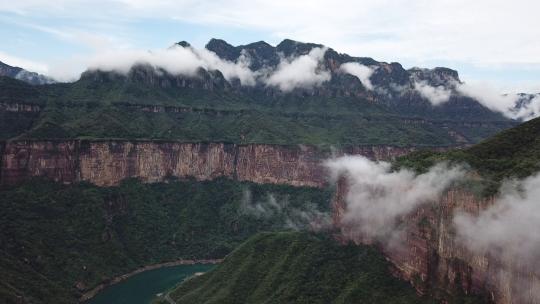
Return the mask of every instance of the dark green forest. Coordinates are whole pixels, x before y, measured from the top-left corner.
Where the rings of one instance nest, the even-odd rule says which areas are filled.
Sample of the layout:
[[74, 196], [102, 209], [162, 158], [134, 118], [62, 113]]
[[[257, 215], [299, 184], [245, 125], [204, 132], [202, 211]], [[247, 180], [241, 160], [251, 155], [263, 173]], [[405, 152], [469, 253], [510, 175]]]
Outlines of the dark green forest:
[[[15, 188], [2, 190], [0, 197], [0, 231], [0, 270], [2, 277], [0, 284], [0, 299], [6, 303], [18, 303], [16, 298], [21, 297], [32, 303], [74, 303], [81, 293], [74, 285], [88, 289], [115, 276], [129, 272], [146, 265], [181, 259], [222, 258], [255, 232], [287, 229], [286, 220], [295, 215], [284, 213], [272, 213], [268, 216], [250, 212], [249, 204], [265, 203], [270, 196], [277, 201], [287, 205], [288, 210], [314, 208], [320, 211], [328, 211], [331, 191], [309, 188], [243, 183], [222, 179], [206, 182], [198, 182], [189, 180], [155, 184], [143, 184], [135, 180], [128, 180], [117, 187], [101, 188], [87, 184], [63, 185], [47, 181], [35, 180]], [[250, 194], [246, 202], [246, 190]]]

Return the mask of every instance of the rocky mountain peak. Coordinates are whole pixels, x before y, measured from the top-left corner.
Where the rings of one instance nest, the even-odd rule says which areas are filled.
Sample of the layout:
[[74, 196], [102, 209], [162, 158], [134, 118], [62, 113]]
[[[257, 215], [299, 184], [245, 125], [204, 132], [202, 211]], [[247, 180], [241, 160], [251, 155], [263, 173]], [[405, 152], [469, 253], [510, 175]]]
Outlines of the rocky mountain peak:
[[22, 68], [18, 67], [11, 66], [0, 61], [0, 76], [4, 76], [20, 80], [30, 84], [35, 85], [50, 84], [56, 82], [52, 78], [33, 72], [28, 71]]
[[191, 44], [186, 41], [181, 41], [176, 43], [175, 44], [175, 45], [183, 47], [191, 47]]
[[6, 64], [2, 62], [0, 62], [0, 75], [14, 78], [22, 69], [23, 68], [15, 67], [11, 66]]
[[414, 67], [408, 70], [412, 77], [419, 81], [424, 81], [433, 86], [450, 86], [455, 83], [461, 83], [458, 72], [452, 69], [443, 67], [436, 67], [432, 69]]
[[256, 50], [261, 51], [269, 51], [274, 49], [274, 47], [268, 43], [264, 41], [261, 40], [261, 41], [251, 43], [243, 46], [244, 49]]
[[[458, 71], [443, 67], [406, 69], [398, 62], [381, 62], [368, 57], [356, 57], [327, 48], [324, 57], [306, 58], [313, 67], [313, 60], [318, 60], [315, 69], [301, 71], [307, 82], [296, 84], [288, 89], [283, 89], [283, 84], [290, 80], [286, 79], [290, 70], [285, 73], [285, 79], [271, 78], [286, 69], [306, 68], [294, 63], [299, 57], [307, 55], [315, 48], [325, 47], [321, 44], [299, 42], [286, 38], [275, 47], [264, 41], [235, 46], [222, 39], [211, 39], [206, 45], [207, 50], [213, 52], [220, 58], [229, 62], [207, 62], [199, 67], [200, 70], [187, 73], [178, 73], [164, 66], [151, 65], [147, 67], [134, 65], [128, 75], [114, 75], [108, 76], [90, 73], [82, 75], [81, 80], [93, 82], [120, 82], [144, 84], [154, 88], [186, 88], [207, 90], [216, 92], [225, 91], [248, 96], [265, 96], [269, 98], [303, 98], [309, 96], [317, 96], [326, 98], [343, 97], [350, 97], [397, 109], [403, 114], [416, 115], [422, 111], [435, 111], [444, 112], [448, 109], [464, 112], [473, 107], [488, 114], [499, 116], [486, 108], [475, 98], [461, 94], [455, 88], [461, 82]], [[519, 109], [535, 102], [537, 99], [529, 98], [520, 104]], [[433, 98], [447, 98], [435, 108]], [[175, 44], [184, 47], [191, 47], [188, 42], [182, 41]], [[231, 62], [239, 64], [231, 66]]]
[[325, 46], [321, 44], [309, 43], [305, 43], [296, 41], [289, 39], [285, 39], [280, 43], [276, 46], [276, 50], [281, 53], [286, 57], [302, 55], [309, 53], [313, 48], [323, 47]]
[[240, 55], [241, 51], [239, 48], [232, 45], [226, 42], [225, 40], [212, 38], [205, 46], [206, 49], [215, 53], [221, 58], [231, 61], [235, 61]]

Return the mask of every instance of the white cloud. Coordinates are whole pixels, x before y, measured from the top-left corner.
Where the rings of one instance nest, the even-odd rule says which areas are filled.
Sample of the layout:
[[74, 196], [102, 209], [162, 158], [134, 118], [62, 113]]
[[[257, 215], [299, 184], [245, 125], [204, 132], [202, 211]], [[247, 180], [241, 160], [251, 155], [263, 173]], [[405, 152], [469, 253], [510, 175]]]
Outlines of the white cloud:
[[167, 49], [150, 51], [134, 50], [109, 51], [96, 54], [90, 58], [80, 58], [72, 62], [72, 64], [58, 66], [51, 71], [51, 76], [64, 80], [72, 80], [77, 79], [82, 67], [86, 66], [90, 69], [96, 69], [104, 71], [114, 71], [125, 74], [129, 71], [134, 64], [149, 64], [156, 68], [161, 68], [171, 74], [176, 75], [194, 76], [199, 68], [203, 68], [207, 70], [217, 70], [221, 71], [227, 81], [239, 79], [242, 85], [254, 85], [256, 80], [256, 73], [252, 72], [248, 67], [249, 61], [243, 56], [236, 62], [227, 61], [219, 58], [216, 54], [205, 49], [197, 49], [190, 47], [174, 46]]
[[469, 97], [474, 99], [484, 106], [491, 110], [502, 114], [509, 118], [519, 120], [528, 120], [540, 116], [540, 95], [535, 95], [523, 103], [523, 97], [515, 93], [503, 94], [500, 89], [486, 83], [481, 82], [471, 83], [449, 83], [448, 86], [430, 86], [426, 81], [415, 81], [414, 86], [415, 90], [419, 92], [421, 96], [428, 99], [435, 107], [449, 101], [453, 90], [463, 96]]
[[308, 54], [289, 58], [283, 58], [275, 70], [264, 68], [259, 71], [249, 70], [250, 58], [242, 54], [236, 62], [227, 61], [220, 58], [214, 53], [205, 49], [198, 49], [191, 47], [174, 46], [168, 49], [153, 51], [127, 50], [115, 52], [108, 52], [100, 54], [91, 59], [88, 65], [91, 69], [97, 69], [107, 71], [115, 71], [126, 74], [135, 63], [146, 63], [158, 68], [162, 68], [172, 74], [179, 75], [194, 76], [198, 68], [203, 68], [207, 70], [219, 70], [228, 81], [239, 79], [242, 85], [254, 85], [257, 81], [261, 81], [271, 86], [277, 86], [283, 91], [289, 91], [298, 87], [310, 87], [319, 85], [323, 82], [329, 80], [331, 76], [328, 71], [320, 69], [319, 65], [324, 56], [326, 49], [320, 48], [314, 48]]
[[205, 49], [201, 49], [196, 51], [201, 59], [207, 64], [203, 67], [207, 68], [221, 71], [226, 79], [228, 80], [236, 78], [240, 80], [243, 85], [254, 85], [255, 83], [257, 74], [250, 70], [249, 67], [250, 61], [248, 57], [242, 54], [235, 63], [219, 58], [216, 54], [212, 52]]
[[499, 91], [493, 87], [488, 84], [483, 83], [469, 84], [465, 83], [457, 87], [457, 91], [463, 95], [468, 96], [477, 100], [485, 106], [492, 110], [504, 113], [514, 106], [517, 101], [517, 95], [512, 94], [508, 95], [503, 94]]
[[515, 110], [513, 111], [513, 115], [516, 119], [520, 119], [526, 121], [540, 116], [540, 94], [538, 94], [534, 96], [529, 100], [521, 105]]
[[[270, 39], [273, 43], [285, 38], [322, 43], [343, 52], [359, 56], [371, 56], [383, 61], [399, 61], [410, 66], [432, 65], [438, 62], [480, 67], [485, 66], [513, 69], [530, 69], [540, 72], [540, 19], [536, 17], [540, 8], [540, 2], [532, 0], [518, 0], [510, 2], [503, 0], [452, 1], [396, 0], [368, 1], [336, 0], [309, 1], [305, 0], [293, 1], [278, 0], [272, 1], [255, 0], [248, 6], [241, 0], [196, 1], [190, 0], [175, 1], [167, 0], [146, 1], [140, 0], [98, 0], [90, 2], [83, 0], [62, 0], [53, 2], [40, 0], [21, 0], [9, 2], [0, 2], [0, 12], [5, 12], [4, 19], [11, 16], [18, 20], [67, 40], [81, 40], [77, 43], [96, 48], [101, 48], [114, 43], [137, 44], [138, 33], [131, 25], [159, 20], [178, 20], [192, 24], [226, 29], [238, 41], [248, 42], [236, 29], [260, 32], [260, 39]], [[46, 24], [54, 24], [60, 28], [47, 28]], [[139, 44], [138, 48], [154, 47]], [[528, 77], [536, 77], [529, 70]], [[58, 63], [46, 62], [52, 67]], [[54, 22], [47, 22], [46, 16]]]
[[528, 103], [520, 104], [520, 96], [516, 94], [502, 94], [499, 90], [488, 84], [484, 83], [478, 83], [470, 84], [464, 83], [456, 86], [457, 91], [463, 95], [473, 98], [480, 102], [481, 104], [490, 109], [501, 113], [509, 118], [521, 120], [528, 120], [540, 116], [540, 95], [533, 97]]
[[[538, 303], [540, 299], [540, 221], [540, 175], [535, 175], [520, 181], [514, 180], [505, 182], [491, 203], [480, 203], [480, 211], [474, 212], [475, 208], [457, 211], [450, 215], [453, 226], [450, 230], [455, 231], [455, 242], [471, 252], [463, 251], [466, 256], [472, 254], [479, 259], [486, 257], [489, 263], [488, 271], [497, 287], [506, 288], [512, 299], [520, 303]], [[466, 176], [466, 172], [458, 167], [449, 167], [444, 164], [438, 164], [423, 174], [416, 174], [408, 170], [392, 171], [389, 163], [377, 163], [362, 157], [347, 156], [326, 162], [333, 179], [345, 176], [348, 187], [345, 197], [346, 208], [341, 218], [341, 224], [353, 239], [367, 241], [376, 240], [387, 246], [397, 245], [407, 236], [403, 233], [411, 223], [406, 221], [402, 229], [400, 225], [401, 219], [415, 211], [421, 204], [431, 202], [440, 203], [440, 196], [455, 182], [462, 181]]]
[[419, 63], [428, 60], [449, 60], [481, 65], [502, 64], [523, 64], [540, 63], [540, 39], [540, 26], [537, 14], [540, 9], [540, 2], [532, 0], [516, 0], [511, 2], [503, 0], [452, 1], [394, 0], [370, 1], [336, 0], [309, 1], [305, 0], [291, 1], [280, 0], [272, 1], [255, 0], [248, 6], [241, 0], [217, 1], [171, 1], [167, 0], [147, 1], [109, 1], [99, 0], [90, 2], [82, 0], [58, 1], [19, 0], [0, 4], [0, 11], [26, 15], [68, 16], [79, 20], [103, 18], [121, 23], [127, 20], [150, 18], [181, 20], [197, 24], [212, 25], [263, 31], [277, 40], [288, 37], [304, 41], [316, 41], [353, 54], [375, 56], [384, 60], [407, 60]]
[[456, 212], [453, 221], [456, 233], [456, 240], [478, 256], [490, 257], [489, 270], [491, 274], [498, 276], [494, 281], [504, 282], [502, 288], [507, 288], [514, 303], [540, 303], [540, 235], [537, 231], [540, 231], [540, 175], [535, 175], [520, 181], [508, 181], [501, 187], [499, 196], [495, 198], [493, 204], [475, 214], [463, 212]]
[[281, 91], [290, 91], [295, 88], [300, 87], [310, 87], [319, 85], [331, 79], [331, 75], [329, 71], [321, 69], [320, 65], [326, 51], [326, 48], [313, 48], [308, 54], [299, 56], [292, 58], [283, 58], [275, 71], [271, 73], [267, 80], [265, 81], [267, 85], [279, 87]]
[[11, 66], [23, 68], [29, 71], [34, 72], [45, 74], [47, 73], [49, 69], [47, 65], [43, 63], [33, 61], [22, 58], [5, 53], [0, 51], [0, 61]]
[[[40, 30], [80, 45], [102, 49], [118, 43], [135, 45], [139, 48], [156, 46], [137, 45], [139, 34], [134, 24], [152, 23], [157, 20], [180, 21], [211, 28], [225, 29], [237, 41], [246, 42], [243, 29], [258, 33], [259, 37], [275, 43], [284, 38], [322, 43], [343, 52], [358, 56], [369, 56], [386, 61], [399, 61], [408, 66], [419, 66], [439, 64], [499, 68], [492, 74], [504, 75], [505, 68], [519, 74], [528, 68], [527, 76], [534, 80], [540, 69], [540, 19], [536, 17], [540, 8], [540, 1], [518, 0], [510, 2], [502, 0], [455, 1], [393, 0], [371, 1], [338, 0], [306, 1], [270, 1], [255, 0], [248, 6], [241, 0], [196, 1], [190, 0], [175, 1], [167, 0], [146, 1], [140, 0], [98, 0], [90, 2], [83, 0], [62, 0], [53, 2], [40, 0], [21, 0], [9, 2], [0, 2], [0, 11], [5, 13], [4, 19], [10, 16]], [[49, 60], [47, 64], [52, 67], [75, 65], [67, 62], [53, 62]], [[169, 43], [170, 36], [161, 38]], [[515, 79], [505, 75], [503, 79]], [[215, 35], [207, 32], [208, 37]]]
[[361, 82], [364, 87], [369, 90], [373, 90], [373, 86], [370, 80], [370, 78], [374, 71], [374, 69], [356, 62], [349, 62], [341, 65], [340, 68], [343, 72], [350, 74], [357, 77]]
[[259, 82], [272, 86], [276, 86], [283, 91], [289, 91], [298, 87], [310, 87], [319, 85], [331, 78], [330, 72], [320, 68], [320, 64], [326, 50], [325, 48], [314, 48], [308, 54], [289, 58], [283, 58], [275, 69], [264, 67], [257, 71], [253, 71], [249, 68], [250, 58], [242, 53], [236, 62], [233, 62], [219, 58], [216, 54], [208, 50], [176, 45], [167, 49], [149, 51], [137, 50], [123, 50], [99, 52], [88, 58], [79, 57], [55, 66], [51, 69], [49, 74], [59, 80], [68, 81], [76, 80], [82, 71], [81, 67], [87, 67], [91, 70], [115, 71], [126, 75], [134, 64], [148, 64], [156, 68], [160, 68], [174, 75], [195, 76], [198, 69], [202, 68], [208, 70], [219, 70], [227, 81], [239, 79], [242, 85], [252, 86]]
[[243, 198], [241, 202], [241, 212], [254, 216], [261, 219], [272, 219], [277, 222], [284, 228], [298, 230], [303, 230], [307, 229], [316, 230], [328, 229], [331, 225], [331, 217], [329, 213], [320, 211], [316, 205], [310, 202], [305, 202], [301, 207], [294, 207], [290, 205], [287, 196], [279, 196], [271, 193], [267, 193], [265, 199], [257, 202], [253, 201], [250, 189], [244, 189]]
[[495, 201], [493, 205], [482, 211], [477, 216], [467, 213], [457, 213], [454, 218], [454, 222], [458, 238], [462, 242], [470, 249], [479, 254], [488, 254], [501, 258], [509, 258], [529, 266], [529, 269], [538, 269], [540, 257], [540, 214], [540, 174], [521, 181], [506, 182], [500, 189], [500, 195]]
[[399, 217], [406, 215], [422, 204], [436, 200], [453, 182], [463, 177], [465, 173], [460, 168], [454, 167], [450, 168], [444, 164], [440, 164], [433, 167], [426, 173], [418, 175], [409, 170], [391, 171], [391, 163], [381, 162], [374, 162], [362, 156], [347, 156], [327, 161], [326, 165], [335, 179], [339, 176], [347, 177], [348, 187], [348, 192], [346, 196], [346, 209], [341, 223], [350, 228], [356, 233], [363, 237], [383, 239], [387, 240], [397, 231], [396, 222]]
[[451, 90], [443, 86], [430, 86], [427, 82], [423, 81], [418, 81], [414, 83], [414, 88], [419, 92], [421, 96], [428, 100], [431, 104], [435, 106], [440, 105], [450, 100], [451, 94]]

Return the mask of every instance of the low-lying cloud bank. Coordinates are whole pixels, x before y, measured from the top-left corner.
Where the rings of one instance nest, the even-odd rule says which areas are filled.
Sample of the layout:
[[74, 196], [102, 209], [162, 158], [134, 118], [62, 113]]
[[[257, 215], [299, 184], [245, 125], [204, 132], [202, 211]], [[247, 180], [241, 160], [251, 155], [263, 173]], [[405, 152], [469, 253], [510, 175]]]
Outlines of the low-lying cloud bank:
[[[390, 89], [401, 94], [414, 90], [422, 97], [427, 100], [434, 106], [439, 106], [449, 101], [452, 96], [462, 96], [474, 99], [484, 106], [493, 111], [498, 112], [509, 118], [524, 121], [540, 116], [540, 94], [533, 95], [503, 94], [496, 88], [486, 84], [475, 84], [461, 83], [457, 81], [450, 81], [444, 85], [433, 86], [424, 80], [418, 80], [413, 78], [411, 82], [413, 86], [390, 84]], [[375, 71], [373, 67], [366, 66], [356, 62], [349, 62], [340, 65], [340, 71], [350, 74], [357, 77], [365, 88], [369, 90], [375, 90], [382, 94], [386, 94], [388, 89], [374, 86], [371, 81], [371, 77]]]
[[300, 87], [307, 88], [321, 85], [323, 82], [331, 80], [331, 73], [320, 66], [327, 49], [325, 48], [314, 48], [307, 54], [292, 58], [283, 58], [275, 71], [272, 71], [267, 79], [263, 80], [267, 85], [279, 87], [281, 91], [288, 92], [295, 88]]
[[104, 71], [113, 71], [125, 74], [136, 64], [147, 64], [164, 70], [169, 73], [174, 75], [195, 76], [198, 69], [202, 68], [208, 70], [219, 70], [228, 81], [235, 79], [239, 79], [242, 85], [254, 85], [256, 80], [257, 75], [249, 69], [249, 58], [242, 54], [237, 62], [233, 62], [221, 59], [214, 53], [205, 49], [200, 50], [190, 47], [184, 47], [176, 45], [164, 50], [150, 51], [128, 51], [105, 53], [91, 59], [89, 65], [89, 69], [98, 69]]
[[436, 201], [444, 191], [454, 182], [464, 177], [465, 171], [459, 167], [450, 167], [445, 164], [440, 164], [433, 167], [427, 172], [423, 174], [418, 174], [406, 169], [391, 171], [391, 164], [386, 162], [374, 162], [362, 156], [346, 156], [327, 161], [326, 165], [335, 180], [338, 176], [346, 176], [349, 188], [346, 198], [346, 210], [342, 220], [342, 223], [359, 235], [380, 240], [386, 240], [393, 237], [394, 233], [400, 231], [396, 226], [399, 218], [409, 213], [422, 204]]
[[456, 233], [456, 240], [478, 256], [490, 257], [490, 271], [495, 277], [508, 285], [504, 287], [512, 291], [514, 303], [540, 303], [540, 233], [540, 174], [520, 181], [516, 180], [508, 181], [500, 188], [498, 196], [492, 205], [482, 210], [476, 215], [459, 211], [454, 214], [453, 222]]
[[473, 84], [453, 82], [446, 85], [448, 86], [432, 86], [424, 81], [414, 81], [414, 88], [422, 97], [429, 101], [432, 105], [437, 106], [441, 105], [449, 101], [452, 95], [468, 97], [474, 99], [487, 108], [493, 111], [498, 112], [509, 118], [513, 119], [526, 121], [540, 116], [540, 94], [532, 95], [506, 94], [501, 94], [499, 90], [487, 84]]
[[248, 54], [244, 53], [234, 62], [222, 59], [213, 52], [206, 49], [197, 49], [189, 46], [185, 47], [176, 45], [165, 50], [149, 51], [126, 51], [102, 54], [91, 59], [88, 65], [90, 69], [106, 71], [113, 71], [125, 74], [136, 64], [146, 64], [158, 69], [162, 69], [171, 74], [193, 77], [200, 68], [211, 71], [219, 70], [227, 81], [238, 80], [245, 86], [253, 86], [259, 82], [267, 86], [274, 86], [285, 92], [298, 88], [309, 88], [321, 85], [322, 83], [331, 79], [330, 72], [323, 68], [321, 63], [327, 48], [314, 48], [307, 54], [289, 58], [283, 57], [276, 68], [265, 67], [255, 71], [250, 69], [251, 60]]
[[468, 84], [464, 83], [457, 86], [456, 88], [459, 93], [477, 100], [482, 104], [491, 110], [499, 112], [512, 119], [527, 120], [540, 116], [540, 95], [533, 96], [530, 100], [525, 99], [521, 96], [517, 94], [500, 94], [500, 92], [491, 86], [484, 84]]
[[245, 188], [241, 206], [241, 212], [245, 213], [260, 219], [261, 221], [268, 220], [278, 224], [282, 228], [297, 230], [320, 230], [329, 228], [331, 224], [331, 219], [330, 214], [319, 210], [316, 205], [310, 202], [306, 202], [300, 207], [291, 206], [286, 196], [277, 196], [271, 193], [267, 194], [265, 199], [260, 201], [253, 201], [250, 190]]
[[368, 90], [372, 90], [375, 88], [371, 82], [370, 78], [375, 70], [374, 68], [367, 66], [361, 64], [356, 62], [349, 62], [341, 65], [340, 70], [344, 72], [352, 75], [357, 77], [365, 88]]
[[508, 181], [501, 186], [500, 193], [493, 205], [480, 212], [478, 216], [461, 212], [457, 213], [454, 219], [458, 239], [475, 252], [481, 254], [487, 254], [501, 258], [511, 258], [526, 263], [530, 266], [531, 271], [536, 271], [540, 275], [540, 229], [540, 174], [520, 181]]
[[[347, 181], [346, 206], [340, 222], [346, 233], [358, 240], [377, 241], [388, 248], [398, 248], [405, 239], [404, 232], [407, 226], [401, 224], [418, 225], [401, 221], [424, 203], [440, 204], [440, 198], [449, 187], [460, 184], [469, 174], [461, 167], [453, 167], [443, 163], [438, 164], [429, 169], [426, 173], [420, 174], [407, 170], [392, 171], [389, 163], [372, 161], [360, 156], [346, 156], [327, 161], [326, 165], [330, 172], [334, 181], [339, 177], [345, 177]], [[455, 232], [456, 242], [478, 256], [490, 257], [489, 268], [490, 274], [502, 282], [507, 282], [512, 290], [511, 294], [524, 303], [537, 303], [540, 299], [540, 174], [521, 180], [513, 180], [505, 182], [490, 205], [481, 207], [477, 214], [456, 209], [449, 222]]]
[[449, 101], [452, 91], [443, 86], [431, 86], [426, 82], [424, 81], [414, 82], [414, 89], [419, 92], [421, 96], [429, 101], [435, 106], [437, 106]]
[[[284, 92], [289, 92], [297, 88], [304, 88], [308, 89], [319, 86], [332, 79], [332, 73], [324, 66], [324, 58], [327, 48], [323, 47], [313, 48], [309, 53], [290, 57], [282, 57], [280, 63], [275, 67], [263, 67], [255, 71], [250, 69], [251, 59], [248, 53], [242, 53], [236, 61], [229, 61], [221, 58], [214, 53], [204, 48], [200, 49], [189, 46], [175, 45], [167, 49], [151, 51], [127, 50], [101, 53], [92, 57], [83, 59], [88, 69], [97, 69], [105, 71], [114, 71], [126, 74], [134, 64], [147, 64], [157, 69], [162, 69], [171, 74], [194, 77], [200, 68], [211, 71], [219, 70], [227, 81], [239, 80], [241, 85], [250, 86], [261, 84], [270, 87], [275, 87]], [[365, 88], [378, 94], [387, 94], [389, 90], [401, 94], [414, 90], [436, 107], [449, 101], [452, 96], [466, 96], [476, 100], [486, 107], [493, 111], [499, 112], [510, 118], [520, 120], [527, 120], [540, 116], [540, 94], [532, 95], [528, 97], [514, 94], [501, 95], [500, 91], [488, 85], [461, 83], [457, 81], [450, 81], [444, 85], [432, 86], [426, 80], [411, 79], [410, 84], [402, 85], [391, 83], [386, 87], [375, 86], [370, 79], [376, 71], [376, 67], [363, 65], [357, 62], [345, 62], [337, 70], [357, 77]], [[67, 62], [66, 67], [58, 66], [59, 70], [70, 69]], [[67, 80], [64, 75], [60, 80]]]
[[[397, 229], [396, 223], [399, 218], [407, 215], [423, 204], [428, 203], [437, 203], [442, 194], [455, 183], [466, 179], [467, 171], [461, 166], [449, 166], [445, 163], [439, 163], [429, 169], [426, 173], [418, 174], [407, 169], [392, 170], [390, 163], [372, 161], [362, 156], [346, 156], [328, 160], [325, 164], [331, 175], [331, 179], [336, 181], [338, 177], [346, 177], [348, 189], [345, 199], [346, 208], [342, 221], [347, 227], [352, 228], [359, 234], [373, 238], [382, 239]], [[521, 180], [510, 180], [503, 183], [493, 204], [480, 211], [477, 215], [460, 211], [456, 213], [453, 219], [459, 240], [464, 242], [472, 251], [494, 255], [505, 254], [522, 259], [540, 261], [540, 198], [540, 174]]]

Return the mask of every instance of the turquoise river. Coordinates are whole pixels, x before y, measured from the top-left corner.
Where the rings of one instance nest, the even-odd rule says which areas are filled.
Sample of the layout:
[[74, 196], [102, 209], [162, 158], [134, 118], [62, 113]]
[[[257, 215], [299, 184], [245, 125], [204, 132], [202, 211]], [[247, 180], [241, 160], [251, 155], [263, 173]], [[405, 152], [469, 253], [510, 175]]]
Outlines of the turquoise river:
[[205, 272], [211, 269], [215, 265], [207, 265], [197, 264], [195, 265], [183, 265], [167, 267], [146, 271], [135, 275], [123, 281], [109, 287], [97, 294], [94, 298], [87, 302], [89, 304], [149, 304], [156, 296], [156, 294], [164, 292], [170, 289], [188, 277], [193, 275], [198, 272]]

